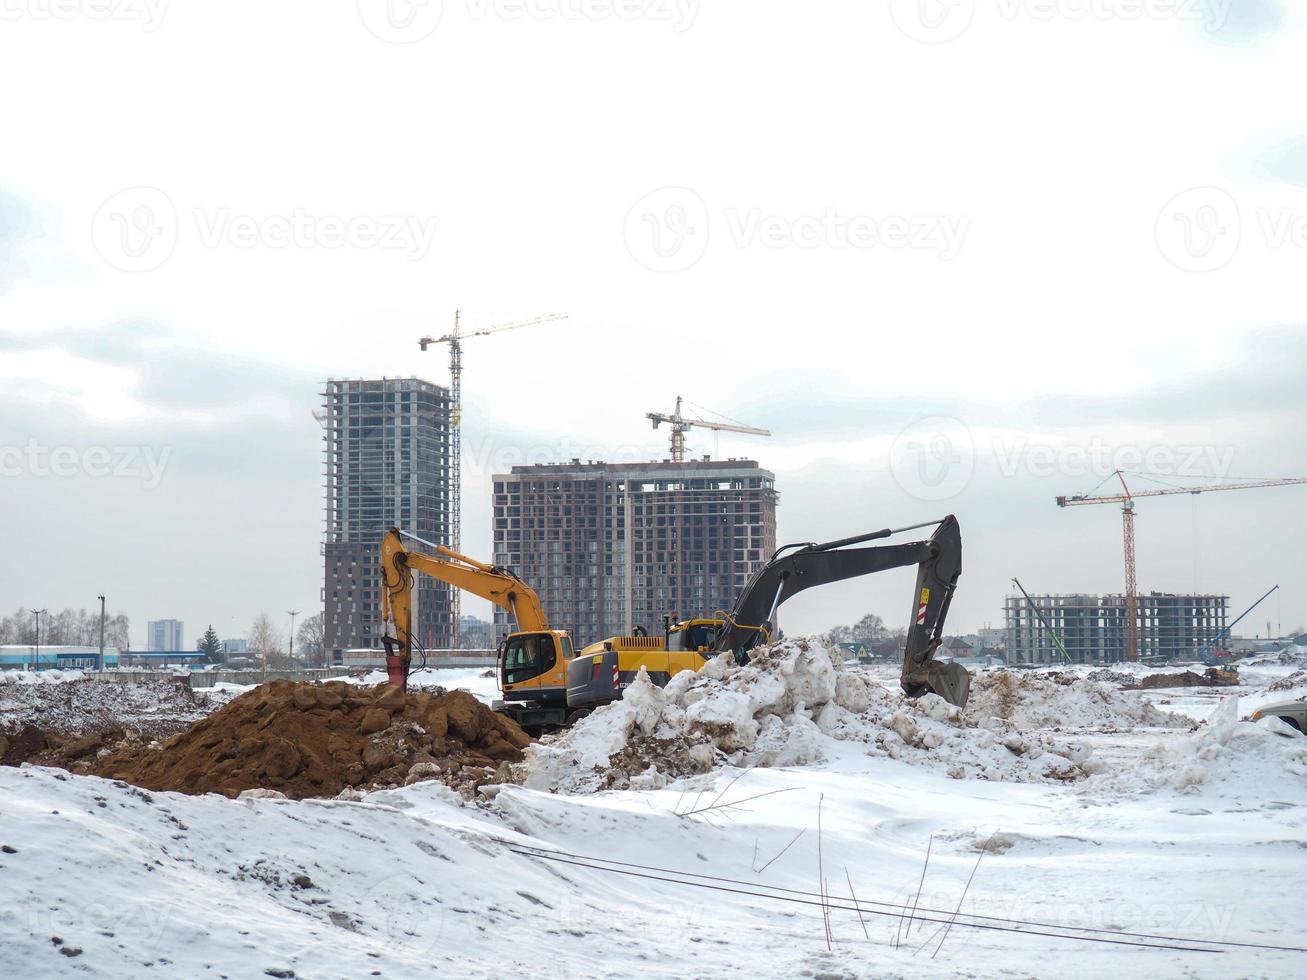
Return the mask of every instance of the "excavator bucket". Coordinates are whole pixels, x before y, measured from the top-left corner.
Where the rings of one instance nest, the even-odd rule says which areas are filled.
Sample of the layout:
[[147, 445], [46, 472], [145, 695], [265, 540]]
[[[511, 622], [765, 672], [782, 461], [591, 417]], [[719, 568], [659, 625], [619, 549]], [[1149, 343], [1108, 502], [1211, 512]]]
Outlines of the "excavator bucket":
[[969, 696], [970, 675], [961, 665], [951, 662], [947, 663], [931, 660], [914, 674], [914, 678], [920, 678], [919, 683], [927, 690], [921, 690], [917, 695], [932, 692], [960, 708], [965, 707]]

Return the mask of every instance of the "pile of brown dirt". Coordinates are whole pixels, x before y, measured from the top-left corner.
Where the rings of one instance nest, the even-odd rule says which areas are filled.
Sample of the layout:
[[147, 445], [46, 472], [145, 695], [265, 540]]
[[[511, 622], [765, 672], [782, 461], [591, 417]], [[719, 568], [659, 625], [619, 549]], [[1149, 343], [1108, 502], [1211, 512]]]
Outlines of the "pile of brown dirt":
[[57, 754], [65, 757], [71, 747], [82, 753], [77, 759], [33, 759], [128, 782], [153, 790], [196, 794], [214, 792], [233, 797], [248, 789], [272, 789], [294, 798], [336, 796], [347, 787], [380, 789], [434, 777], [467, 793], [492, 778], [499, 764], [520, 760], [530, 738], [511, 720], [494, 712], [466, 692], [403, 692], [390, 687], [363, 688], [340, 682], [314, 684], [274, 681], [241, 695], [220, 710], [160, 744], [129, 739], [112, 746], [61, 746]]

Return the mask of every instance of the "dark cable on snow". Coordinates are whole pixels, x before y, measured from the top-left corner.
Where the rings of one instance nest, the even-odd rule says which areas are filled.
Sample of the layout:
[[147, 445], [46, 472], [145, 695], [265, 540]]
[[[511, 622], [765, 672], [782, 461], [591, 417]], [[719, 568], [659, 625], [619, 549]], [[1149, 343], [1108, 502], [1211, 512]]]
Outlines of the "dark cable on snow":
[[[554, 850], [499, 838], [491, 838], [520, 854], [556, 860], [576, 859], [568, 862], [595, 870], [625, 873], [621, 868], [629, 868], [669, 875], [744, 886], [748, 890], [722, 889], [756, 897], [789, 900], [785, 897], [752, 890], [759, 888], [809, 899], [817, 898], [814, 893], [754, 882], [630, 863]], [[985, 922], [1122, 937], [1126, 939], [1146, 939], [1169, 943], [1201, 943], [1210, 946], [1247, 948], [1283, 952], [1307, 952], [1307, 947], [1299, 947], [1236, 941], [1196, 939], [1158, 934], [1148, 934], [1094, 927], [1070, 925], [1034, 920], [1028, 920], [963, 912], [961, 916]], [[895, 911], [889, 912], [868, 911], [881, 915], [900, 915], [909, 908], [905, 905], [862, 898], [858, 900], [861, 907], [872, 905]], [[1058, 938], [1118, 942], [1118, 940], [1097, 940], [1092, 936], [1069, 936], [1018, 929], [1012, 931], [1027, 934], [1054, 935]], [[916, 911], [946, 916], [955, 914], [947, 910], [919, 907]], [[697, 887], [699, 883], [660, 878], [673, 882]], [[1224, 950], [1191, 947], [1200, 952], [1219, 952]], [[998, 928], [974, 923], [966, 923], [975, 928]], [[853, 906], [840, 906], [844, 911], [854, 911]], [[1157, 948], [1189, 948], [1174, 946], [1158, 946]], [[942, 924], [947, 920], [926, 919]], [[820, 904], [820, 901], [808, 901], [803, 904]], [[1154, 945], [1143, 943], [1127, 943], [1127, 945]], [[615, 865], [604, 869], [599, 864]], [[840, 898], [835, 901], [852, 901]]]

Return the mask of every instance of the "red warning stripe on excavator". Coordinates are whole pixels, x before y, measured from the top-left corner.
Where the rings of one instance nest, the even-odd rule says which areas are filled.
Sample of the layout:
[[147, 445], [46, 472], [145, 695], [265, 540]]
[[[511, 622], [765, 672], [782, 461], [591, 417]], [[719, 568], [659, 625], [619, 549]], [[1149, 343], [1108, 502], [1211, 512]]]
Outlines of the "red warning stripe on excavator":
[[916, 619], [917, 625], [924, 625], [926, 620], [927, 608], [930, 595], [929, 587], [921, 590], [919, 605], [917, 612]]

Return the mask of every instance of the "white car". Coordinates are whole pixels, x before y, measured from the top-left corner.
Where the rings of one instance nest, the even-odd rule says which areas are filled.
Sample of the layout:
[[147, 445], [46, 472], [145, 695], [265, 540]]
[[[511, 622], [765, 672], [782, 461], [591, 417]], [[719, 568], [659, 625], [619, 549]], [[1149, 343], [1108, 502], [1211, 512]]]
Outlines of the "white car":
[[1274, 703], [1263, 706], [1252, 713], [1251, 720], [1257, 721], [1264, 717], [1277, 717], [1301, 733], [1307, 733], [1307, 699]]

